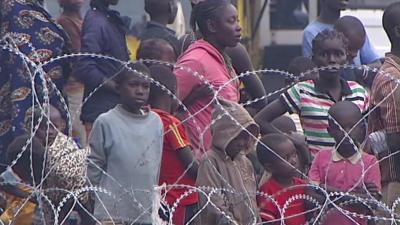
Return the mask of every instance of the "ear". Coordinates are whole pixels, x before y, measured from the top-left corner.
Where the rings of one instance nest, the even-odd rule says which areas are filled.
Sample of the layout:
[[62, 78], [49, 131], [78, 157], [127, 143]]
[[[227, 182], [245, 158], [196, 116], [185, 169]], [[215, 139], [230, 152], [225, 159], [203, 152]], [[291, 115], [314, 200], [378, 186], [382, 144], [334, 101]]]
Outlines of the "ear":
[[216, 33], [217, 31], [215, 21], [214, 21], [210, 19], [208, 19], [206, 25], [207, 23], [207, 30], [211, 33]]

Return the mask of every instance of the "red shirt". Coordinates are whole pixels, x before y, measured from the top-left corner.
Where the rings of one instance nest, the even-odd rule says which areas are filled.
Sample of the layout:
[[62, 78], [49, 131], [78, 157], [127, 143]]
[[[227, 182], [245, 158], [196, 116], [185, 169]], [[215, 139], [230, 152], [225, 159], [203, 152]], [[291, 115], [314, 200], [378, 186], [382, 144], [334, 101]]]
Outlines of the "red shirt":
[[[296, 195], [305, 194], [304, 186], [298, 187], [283, 188], [275, 179], [271, 177], [270, 179], [261, 186], [260, 191], [271, 197], [278, 203], [280, 210], [282, 210], [286, 202], [292, 197]], [[306, 223], [305, 209], [305, 205], [304, 200], [295, 200], [290, 203], [289, 207], [286, 208], [284, 215], [285, 218], [292, 216], [295, 216], [285, 220], [285, 225], [302, 225]], [[264, 223], [265, 222], [280, 219], [281, 215], [277, 206], [266, 196], [258, 195], [257, 200], [258, 206], [260, 210], [260, 215]], [[299, 185], [306, 184], [306, 182], [298, 178], [294, 178], [294, 184]], [[272, 224], [276, 225], [282, 224], [279, 220]]]
[[[195, 180], [186, 173], [183, 177], [186, 169], [183, 163], [178, 156], [178, 152], [184, 148], [190, 146], [190, 142], [184, 126], [181, 121], [172, 115], [162, 110], [157, 109], [153, 109], [160, 117], [164, 126], [164, 138], [163, 151], [159, 183], [160, 185], [164, 184], [183, 184], [195, 187]], [[188, 190], [185, 188], [175, 188], [168, 190], [166, 196], [166, 201], [171, 205]], [[179, 205], [190, 205], [198, 202], [198, 197], [197, 193], [193, 193], [179, 202]]]

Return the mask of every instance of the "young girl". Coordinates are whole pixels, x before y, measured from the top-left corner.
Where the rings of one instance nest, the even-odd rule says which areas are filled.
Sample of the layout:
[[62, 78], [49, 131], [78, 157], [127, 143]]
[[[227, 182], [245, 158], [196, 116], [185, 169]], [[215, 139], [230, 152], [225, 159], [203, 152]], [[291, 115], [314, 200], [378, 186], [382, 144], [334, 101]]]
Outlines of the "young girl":
[[322, 150], [330, 150], [335, 144], [334, 140], [327, 132], [328, 123], [327, 114], [330, 107], [337, 102], [345, 100], [353, 102], [364, 112], [368, 109], [368, 105], [369, 99], [366, 90], [356, 82], [348, 81], [341, 79], [342, 70], [335, 67], [346, 64], [348, 52], [348, 42], [344, 35], [335, 31], [325, 31], [317, 35], [313, 42], [313, 53], [312, 60], [317, 67], [323, 67], [332, 66], [332, 68], [326, 69], [319, 71], [319, 78], [314, 81], [312, 80], [298, 83], [281, 95], [281, 97], [264, 108], [261, 112], [256, 115], [255, 119], [261, 126], [263, 133], [280, 133], [270, 122], [287, 112], [299, 114], [303, 128], [310, 150], [314, 155]]

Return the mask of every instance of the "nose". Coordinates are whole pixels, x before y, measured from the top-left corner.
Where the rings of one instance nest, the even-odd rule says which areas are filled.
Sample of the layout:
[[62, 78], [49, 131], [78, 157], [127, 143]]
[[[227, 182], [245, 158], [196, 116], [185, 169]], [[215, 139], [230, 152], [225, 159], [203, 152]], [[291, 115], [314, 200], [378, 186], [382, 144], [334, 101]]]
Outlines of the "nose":
[[242, 29], [242, 28], [238, 22], [235, 30], [239, 33], [241, 33]]
[[334, 55], [336, 54], [329, 54], [328, 56], [329, 64], [333, 65], [334, 64], [338, 64], [338, 58]]

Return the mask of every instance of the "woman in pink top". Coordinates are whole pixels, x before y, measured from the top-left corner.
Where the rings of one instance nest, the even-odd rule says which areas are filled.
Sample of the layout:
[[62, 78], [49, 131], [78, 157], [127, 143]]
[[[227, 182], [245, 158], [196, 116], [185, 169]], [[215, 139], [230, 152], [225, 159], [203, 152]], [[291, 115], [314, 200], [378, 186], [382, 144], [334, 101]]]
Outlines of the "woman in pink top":
[[[186, 125], [190, 134], [195, 153], [196, 158], [201, 159], [204, 153], [209, 149], [211, 142], [211, 133], [209, 128], [212, 120], [211, 115], [214, 108], [213, 102], [213, 96], [207, 89], [204, 80], [206, 80], [212, 85], [214, 90], [223, 87], [218, 94], [218, 97], [237, 102], [239, 101], [239, 81], [229, 59], [224, 52], [226, 47], [234, 47], [239, 43], [241, 36], [241, 28], [238, 22], [238, 16], [236, 8], [231, 4], [229, 0], [209, 0], [198, 4], [193, 8], [191, 22], [193, 27], [198, 27], [204, 39], [194, 42], [178, 60], [175, 71], [178, 81], [178, 96], [186, 105], [192, 115], [196, 113], [194, 117], [186, 121]], [[204, 78], [202, 82], [198, 75]]]

